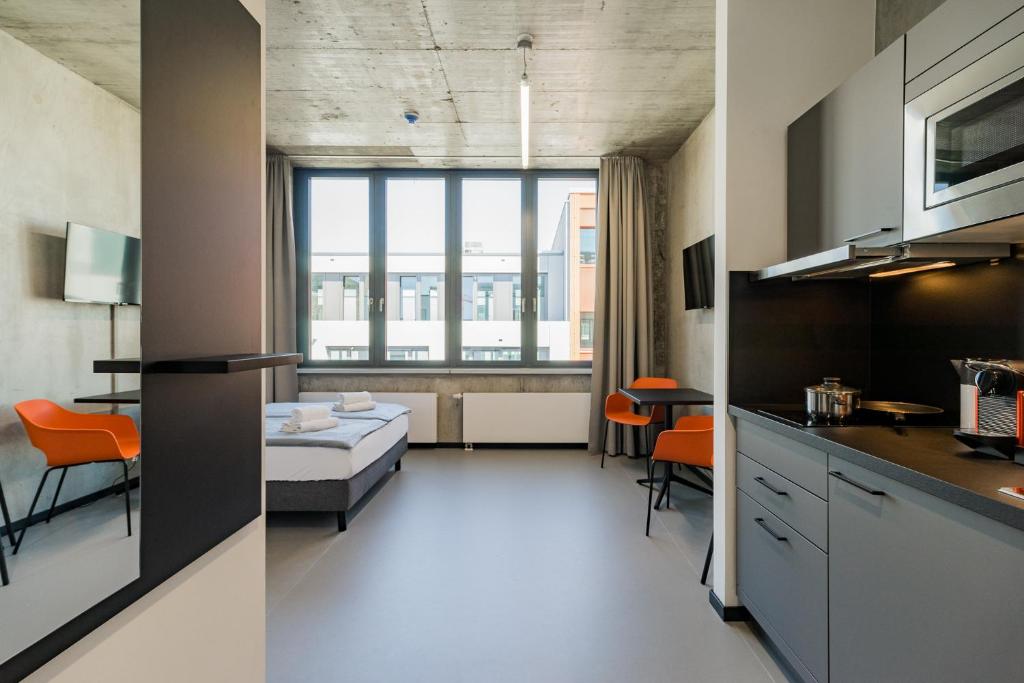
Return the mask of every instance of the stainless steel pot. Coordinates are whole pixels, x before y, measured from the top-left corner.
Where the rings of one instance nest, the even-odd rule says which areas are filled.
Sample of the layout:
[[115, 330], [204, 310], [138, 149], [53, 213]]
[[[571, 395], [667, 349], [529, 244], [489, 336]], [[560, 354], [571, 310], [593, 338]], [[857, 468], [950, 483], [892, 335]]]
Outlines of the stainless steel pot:
[[813, 420], [836, 420], [841, 421], [851, 416], [860, 404], [860, 390], [842, 385], [839, 377], [825, 377], [821, 385], [809, 386], [805, 388], [805, 406], [809, 417]]

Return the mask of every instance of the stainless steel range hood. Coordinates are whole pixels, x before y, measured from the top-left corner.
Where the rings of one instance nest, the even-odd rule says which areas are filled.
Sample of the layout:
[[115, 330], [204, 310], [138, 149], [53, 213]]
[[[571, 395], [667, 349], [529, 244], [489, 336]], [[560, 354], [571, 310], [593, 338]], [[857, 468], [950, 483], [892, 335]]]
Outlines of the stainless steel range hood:
[[895, 274], [899, 271], [911, 272], [915, 269], [936, 268], [1010, 257], [1012, 248], [1007, 244], [929, 244], [909, 244], [887, 247], [858, 247], [854, 245], [847, 245], [767, 267], [753, 273], [751, 277], [756, 281], [780, 278], [805, 279], [844, 279]]

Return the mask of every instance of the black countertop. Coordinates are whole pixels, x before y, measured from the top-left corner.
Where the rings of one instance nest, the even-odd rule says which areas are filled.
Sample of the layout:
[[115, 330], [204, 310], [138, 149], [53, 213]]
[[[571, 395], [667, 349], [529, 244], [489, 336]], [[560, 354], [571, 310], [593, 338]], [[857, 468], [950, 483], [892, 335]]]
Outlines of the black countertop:
[[1024, 501], [998, 492], [999, 488], [1007, 486], [1024, 486], [1024, 467], [1002, 459], [978, 455], [954, 438], [950, 427], [908, 427], [860, 426], [798, 427], [776, 420], [757, 412], [758, 406], [729, 406], [729, 414], [751, 422], [947, 501], [1013, 527], [1024, 530]]

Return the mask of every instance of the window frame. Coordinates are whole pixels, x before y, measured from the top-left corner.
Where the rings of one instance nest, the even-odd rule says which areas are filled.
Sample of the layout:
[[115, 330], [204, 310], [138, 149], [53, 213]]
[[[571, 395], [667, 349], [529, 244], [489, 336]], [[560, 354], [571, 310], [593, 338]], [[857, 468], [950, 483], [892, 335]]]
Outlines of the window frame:
[[[293, 170], [294, 203], [293, 210], [296, 251], [296, 306], [297, 348], [305, 358], [299, 368], [340, 369], [389, 369], [400, 373], [404, 368], [430, 369], [478, 368], [499, 370], [541, 368], [591, 368], [590, 360], [564, 361], [537, 360], [538, 311], [533, 303], [538, 298], [537, 191], [539, 181], [546, 179], [593, 179], [596, 195], [599, 190], [597, 170], [560, 170], [390, 169], [377, 168], [355, 169], [298, 167]], [[520, 316], [521, 334], [521, 361], [462, 361], [462, 289], [463, 285], [461, 220], [463, 179], [518, 179], [521, 183], [521, 289], [526, 311]], [[369, 360], [313, 360], [310, 356], [312, 296], [310, 213], [310, 187], [312, 179], [333, 177], [367, 178], [369, 191], [369, 228], [370, 271], [367, 279], [369, 323]], [[392, 361], [387, 358], [387, 305], [401, 306], [401, 293], [397, 302], [386, 302], [387, 274], [386, 194], [388, 178], [443, 178], [445, 182], [445, 297], [439, 304], [444, 307], [446, 360], [433, 361]], [[378, 294], [386, 300], [385, 309], [381, 310]]]

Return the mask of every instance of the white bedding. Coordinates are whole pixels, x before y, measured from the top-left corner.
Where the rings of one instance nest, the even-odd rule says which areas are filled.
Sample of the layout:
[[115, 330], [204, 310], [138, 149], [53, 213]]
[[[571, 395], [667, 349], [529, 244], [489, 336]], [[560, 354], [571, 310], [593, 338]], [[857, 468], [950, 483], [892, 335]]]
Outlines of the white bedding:
[[334, 448], [314, 446], [266, 446], [266, 477], [268, 481], [303, 481], [342, 480], [350, 478], [379, 458], [408, 433], [408, 414], [403, 414], [364, 438], [352, 449]]

